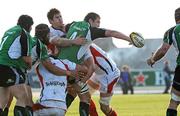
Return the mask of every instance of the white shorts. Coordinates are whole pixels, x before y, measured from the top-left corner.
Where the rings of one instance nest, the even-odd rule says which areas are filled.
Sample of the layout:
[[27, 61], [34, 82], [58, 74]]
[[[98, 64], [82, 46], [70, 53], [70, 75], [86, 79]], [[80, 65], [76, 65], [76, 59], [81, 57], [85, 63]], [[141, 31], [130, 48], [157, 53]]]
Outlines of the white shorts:
[[[35, 103], [33, 106], [33, 112], [34, 116], [64, 116], [66, 112], [67, 111], [60, 106], [58, 105], [62, 104], [62, 103], [55, 101], [57, 102], [53, 101], [48, 101], [50, 102], [44, 102], [44, 104], [39, 103]], [[50, 104], [47, 105], [43, 105], [47, 103], [48, 103]], [[50, 106], [54, 104], [54, 107]]]
[[120, 71], [117, 67], [114, 71], [108, 74], [104, 73], [105, 74], [98, 74], [94, 73], [90, 79], [91, 81], [95, 83], [100, 85], [99, 91], [102, 93], [113, 93], [114, 89], [114, 87], [116, 84], [120, 76]]
[[34, 111], [33, 116], [65, 116], [66, 111], [62, 109], [58, 108], [49, 108], [45, 109], [42, 109]]

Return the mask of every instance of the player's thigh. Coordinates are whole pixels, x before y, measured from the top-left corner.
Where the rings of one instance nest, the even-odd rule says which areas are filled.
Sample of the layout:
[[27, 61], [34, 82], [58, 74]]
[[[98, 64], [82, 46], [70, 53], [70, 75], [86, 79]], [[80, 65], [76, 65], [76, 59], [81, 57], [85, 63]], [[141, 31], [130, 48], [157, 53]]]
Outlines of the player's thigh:
[[0, 108], [4, 108], [5, 106], [8, 102], [10, 94], [9, 88], [1, 87], [0, 88]]
[[27, 99], [26, 88], [26, 84], [16, 84], [18, 85], [11, 86], [9, 87], [11, 95], [12, 95], [17, 99], [26, 100]]

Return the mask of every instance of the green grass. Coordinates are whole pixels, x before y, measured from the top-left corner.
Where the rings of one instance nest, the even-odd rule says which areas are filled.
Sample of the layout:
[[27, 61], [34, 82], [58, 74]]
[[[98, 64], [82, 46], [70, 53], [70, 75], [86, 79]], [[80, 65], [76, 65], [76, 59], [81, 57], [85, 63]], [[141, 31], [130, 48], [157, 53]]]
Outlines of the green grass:
[[[170, 97], [170, 95], [168, 94], [148, 94], [146, 95], [138, 94], [136, 95], [114, 95], [112, 99], [111, 106], [117, 111], [118, 115], [123, 116], [165, 116], [166, 109], [168, 105]], [[67, 112], [66, 116], [79, 116], [78, 110], [79, 106], [79, 101], [80, 100], [76, 99]], [[92, 97], [95, 100], [99, 116], [103, 116], [103, 113], [100, 111], [98, 102], [99, 96], [96, 95]], [[14, 116], [12, 114], [12, 108], [15, 102], [13, 102], [13, 104], [11, 107], [10, 112], [10, 116]], [[177, 110], [180, 112], [180, 109]]]

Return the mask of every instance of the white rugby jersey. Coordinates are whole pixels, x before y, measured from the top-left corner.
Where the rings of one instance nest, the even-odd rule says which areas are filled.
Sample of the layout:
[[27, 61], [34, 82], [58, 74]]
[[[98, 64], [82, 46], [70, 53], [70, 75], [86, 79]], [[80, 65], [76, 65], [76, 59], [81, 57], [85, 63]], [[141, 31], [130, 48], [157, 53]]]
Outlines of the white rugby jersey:
[[[66, 92], [67, 82], [67, 76], [58, 76], [51, 73], [47, 70], [44, 68], [42, 64], [40, 64], [36, 69], [41, 85], [42, 86], [40, 98], [40, 102], [51, 100], [63, 102], [65, 103]], [[75, 70], [76, 66], [76, 64], [71, 62], [67, 60], [61, 60], [50, 58], [52, 63], [58, 67], [62, 69], [69, 70]], [[54, 103], [53, 106], [48, 106], [51, 107], [59, 107], [57, 103], [57, 106], [54, 106]], [[50, 105], [49, 103], [48, 105]]]
[[94, 44], [91, 44], [90, 49], [92, 55], [95, 63], [96, 64], [96, 68], [95, 73], [100, 74], [104, 73], [108, 74], [114, 71], [117, 67], [114, 61], [109, 57], [108, 56], [105, 51], [104, 52], [101, 48]]
[[50, 41], [49, 39], [50, 42], [57, 37], [65, 37], [65, 32], [59, 29], [56, 29], [52, 27], [48, 27], [50, 28]]

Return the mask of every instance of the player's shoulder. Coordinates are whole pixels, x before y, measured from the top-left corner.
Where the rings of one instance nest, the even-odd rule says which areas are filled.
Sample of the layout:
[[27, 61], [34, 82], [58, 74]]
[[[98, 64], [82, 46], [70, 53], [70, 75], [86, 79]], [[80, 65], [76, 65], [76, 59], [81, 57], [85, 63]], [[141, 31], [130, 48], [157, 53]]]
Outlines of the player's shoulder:
[[165, 37], [173, 33], [173, 29], [174, 30], [176, 26], [174, 26], [170, 28], [165, 31], [164, 36]]

